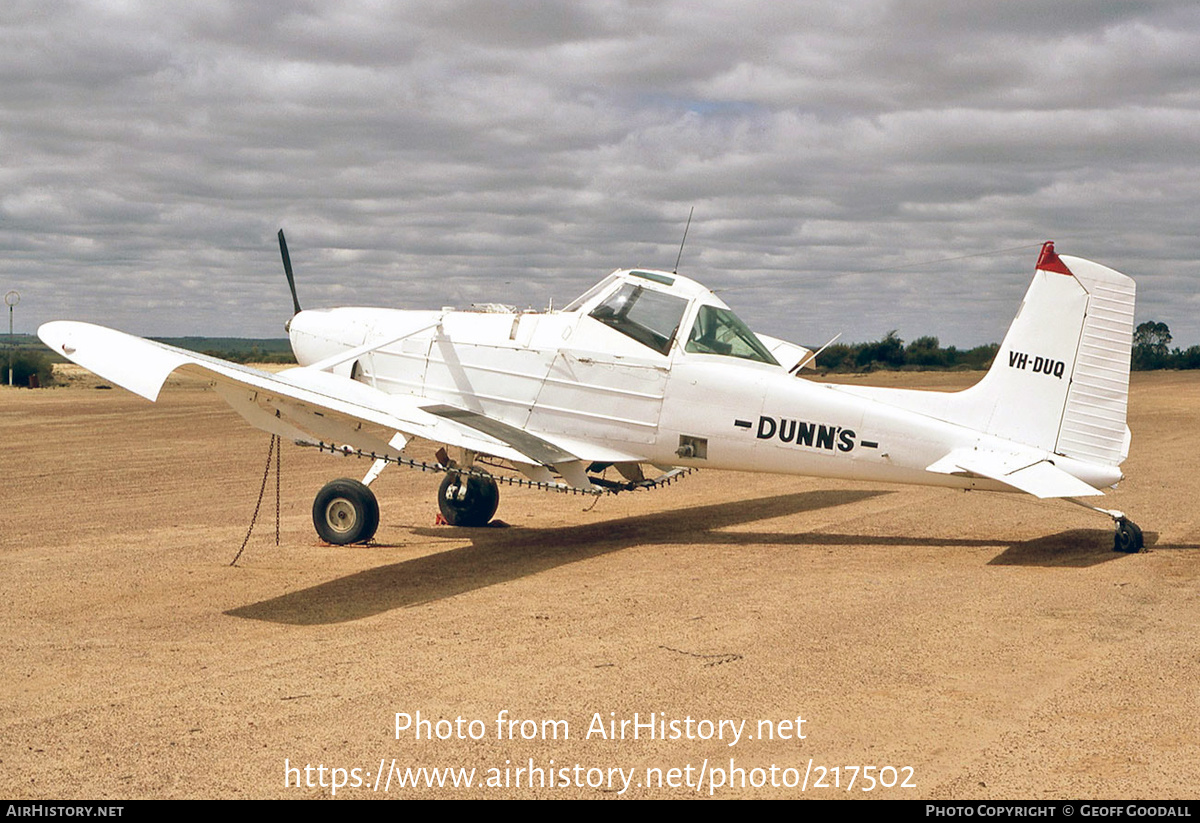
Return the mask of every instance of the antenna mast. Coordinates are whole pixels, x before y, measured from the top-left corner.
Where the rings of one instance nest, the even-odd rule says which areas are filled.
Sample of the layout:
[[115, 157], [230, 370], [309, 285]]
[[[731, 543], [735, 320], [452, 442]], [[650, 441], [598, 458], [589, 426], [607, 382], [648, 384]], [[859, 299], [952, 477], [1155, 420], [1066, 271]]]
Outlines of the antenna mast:
[[694, 206], [691, 207], [682, 240], [675, 267], [673, 273], [677, 275], [684, 245], [694, 210]]

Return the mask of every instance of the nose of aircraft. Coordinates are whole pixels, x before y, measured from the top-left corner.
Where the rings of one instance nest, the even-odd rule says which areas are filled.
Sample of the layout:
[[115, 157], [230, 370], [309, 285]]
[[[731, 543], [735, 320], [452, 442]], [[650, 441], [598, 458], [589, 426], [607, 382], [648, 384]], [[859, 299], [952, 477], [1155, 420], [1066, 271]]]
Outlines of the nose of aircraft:
[[345, 350], [363, 344], [365, 327], [351, 318], [342, 316], [346, 312], [338, 309], [316, 310], [309, 309], [295, 314], [286, 324], [293, 352], [299, 365], [308, 365]]

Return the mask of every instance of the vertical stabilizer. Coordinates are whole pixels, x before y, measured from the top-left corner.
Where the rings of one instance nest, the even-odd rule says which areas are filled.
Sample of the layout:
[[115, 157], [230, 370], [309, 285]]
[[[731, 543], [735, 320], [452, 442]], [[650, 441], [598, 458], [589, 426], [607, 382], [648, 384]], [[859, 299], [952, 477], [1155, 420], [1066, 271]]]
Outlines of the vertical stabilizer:
[[1032, 283], [987, 375], [979, 384], [961, 394], [967, 423], [999, 437], [1092, 463], [1115, 466], [1124, 459], [1126, 447], [1126, 419], [1135, 291], [1133, 279], [1089, 260], [1055, 255], [1052, 242], [1045, 244]]

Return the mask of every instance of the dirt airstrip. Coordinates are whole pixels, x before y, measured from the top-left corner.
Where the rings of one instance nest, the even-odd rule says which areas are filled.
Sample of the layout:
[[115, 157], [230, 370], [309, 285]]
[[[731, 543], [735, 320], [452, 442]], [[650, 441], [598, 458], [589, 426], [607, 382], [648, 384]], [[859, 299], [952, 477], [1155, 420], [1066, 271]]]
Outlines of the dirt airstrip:
[[[328, 478], [363, 475], [368, 465], [287, 445], [282, 453], [281, 546], [274, 546], [274, 478], [257, 528], [237, 567], [230, 567], [254, 511], [270, 438], [247, 426], [201, 383], [176, 384], [155, 405], [86, 376], [61, 389], [0, 391], [2, 660], [0, 671], [0, 795], [19, 798], [330, 797], [402, 797], [795, 797], [853, 797], [954, 798], [1195, 798], [1200, 784], [1200, 374], [1135, 374], [1130, 409], [1133, 446], [1124, 483], [1106, 499], [1146, 529], [1147, 553], [1115, 555], [1108, 519], [1068, 504], [1023, 497], [799, 478], [700, 473], [664, 490], [592, 500], [502, 487], [499, 528], [464, 530], [434, 526], [436, 475], [391, 468], [376, 483], [384, 518], [375, 545], [341, 549], [320, 544], [310, 524], [312, 495]], [[463, 768], [473, 787], [399, 788], [408, 768]], [[877, 377], [900, 386], [964, 386], [972, 375], [918, 374]]]

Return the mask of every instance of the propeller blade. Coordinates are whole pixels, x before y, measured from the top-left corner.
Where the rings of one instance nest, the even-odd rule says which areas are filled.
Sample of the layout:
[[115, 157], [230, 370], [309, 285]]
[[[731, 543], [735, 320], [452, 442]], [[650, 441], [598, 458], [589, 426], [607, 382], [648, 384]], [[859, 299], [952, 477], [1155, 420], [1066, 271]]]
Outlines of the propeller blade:
[[281, 228], [278, 233], [278, 238], [286, 276], [293, 300], [294, 306], [294, 313], [297, 314], [301, 312], [301, 307], [299, 303], [295, 286], [293, 273], [289, 255], [283, 230]]

